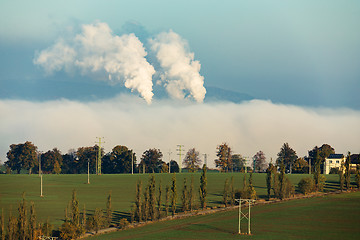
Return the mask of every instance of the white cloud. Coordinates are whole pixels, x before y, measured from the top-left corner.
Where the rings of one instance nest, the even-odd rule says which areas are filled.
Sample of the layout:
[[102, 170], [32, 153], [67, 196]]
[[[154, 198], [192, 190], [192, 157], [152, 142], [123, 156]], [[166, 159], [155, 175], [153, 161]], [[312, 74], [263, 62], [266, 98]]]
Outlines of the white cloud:
[[198, 102], [202, 102], [205, 98], [206, 90], [204, 87], [204, 77], [199, 74], [201, 66], [200, 62], [194, 59], [194, 54], [188, 50], [188, 43], [177, 34], [170, 30], [169, 32], [163, 32], [159, 34], [154, 38], [149, 40], [151, 46], [151, 50], [154, 52], [162, 68], [161, 77], [165, 84], [167, 92], [173, 97], [177, 99], [183, 99], [185, 96], [184, 90], [188, 90], [193, 98]]
[[172, 151], [172, 158], [178, 160], [176, 153], [176, 144], [184, 144], [186, 149], [194, 147], [200, 152], [209, 154], [208, 161], [214, 167], [216, 145], [226, 142], [233, 148], [234, 152], [251, 157], [259, 150], [263, 151], [268, 159], [275, 158], [284, 142], [288, 142], [299, 156], [303, 156], [316, 145], [327, 143], [334, 147], [338, 153], [355, 152], [360, 152], [360, 111], [345, 109], [333, 109], [305, 108], [288, 105], [274, 104], [268, 101], [256, 100], [240, 104], [224, 102], [199, 104], [188, 102], [181, 103], [168, 100], [156, 101], [150, 106], [143, 103], [140, 98], [126, 95], [122, 95], [112, 99], [96, 102], [81, 102], [66, 100], [43, 102], [37, 102], [6, 100], [0, 100], [0, 110], [2, 114], [0, 129], [0, 158], [4, 163], [10, 144], [31, 141], [41, 150], [45, 151], [57, 147], [64, 153], [73, 148], [94, 145], [98, 136], [105, 137], [105, 149], [108, 153], [115, 146], [119, 144], [134, 148], [139, 158], [146, 149], [157, 147], [164, 153], [164, 160], [168, 161], [168, 149]]

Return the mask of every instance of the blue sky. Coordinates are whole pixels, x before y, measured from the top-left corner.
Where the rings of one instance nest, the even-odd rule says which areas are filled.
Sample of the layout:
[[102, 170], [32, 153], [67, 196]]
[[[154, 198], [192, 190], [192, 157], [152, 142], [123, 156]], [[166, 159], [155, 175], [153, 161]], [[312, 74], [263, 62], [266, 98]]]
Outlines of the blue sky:
[[[298, 105], [359, 108], [360, 70], [360, 1], [221, 1], [134, 1], [4, 1], [0, 2], [0, 48], [2, 53], [0, 57], [0, 80], [5, 88], [31, 79], [33, 86], [50, 80], [32, 62], [35, 52], [47, 48], [71, 29], [76, 32], [82, 24], [89, 24], [99, 21], [107, 23], [114, 32], [120, 34], [134, 29], [141, 35], [149, 36], [171, 29], [189, 42], [190, 49], [201, 64], [201, 73], [205, 79], [205, 86], [214, 86], [246, 93], [261, 99], [269, 99], [273, 101]], [[74, 76], [66, 76], [66, 80], [60, 73], [52, 77], [65, 82], [73, 80]], [[135, 29], [134, 24], [141, 26], [140, 31]]]
[[[360, 133], [360, 0], [339, 1], [325, 0], [282, 1], [230, 0], [135, 1], [48, 1], [1, 0], [0, 5], [0, 109], [4, 115], [0, 127], [0, 161], [4, 160], [9, 145], [29, 140], [34, 142], [42, 152], [57, 146], [65, 153], [68, 149], [93, 144], [96, 136], [104, 136], [108, 144], [106, 151], [110, 151], [115, 144], [125, 144], [136, 149], [139, 156], [147, 147], [154, 147], [175, 152], [176, 144], [184, 144], [188, 147], [197, 147], [214, 158], [217, 144], [228, 142], [235, 151], [247, 156], [253, 156], [259, 149], [274, 159], [283, 142], [289, 142], [301, 156], [316, 145], [328, 143], [341, 153], [360, 151], [358, 144]], [[162, 50], [152, 51], [155, 45], [172, 37], [183, 43], [183, 58], [190, 61], [193, 70], [201, 68], [199, 72], [193, 72], [198, 80], [196, 87], [202, 91], [201, 80], [205, 87], [211, 86], [248, 94], [261, 100], [239, 104], [219, 102], [213, 105], [206, 103], [194, 106], [194, 101], [175, 101], [163, 98], [150, 105], [145, 104], [136, 90], [132, 93], [121, 84], [109, 84], [87, 74], [81, 74], [82, 68], [75, 71], [58, 70], [47, 75], [43, 64], [34, 64], [42, 53], [51, 53], [50, 49], [58, 43], [64, 43], [76, 49], [75, 36], [83, 33], [83, 26], [95, 26], [99, 23], [109, 27], [114, 38], [134, 33], [142, 44], [147, 54], [146, 59], [154, 66], [153, 84], [170, 77], [171, 68], [159, 60], [152, 62]], [[184, 82], [173, 81], [173, 90], [180, 86], [190, 91]], [[128, 94], [116, 96], [124, 91]], [[174, 97], [180, 91], [173, 91]], [[201, 103], [202, 94], [197, 97]], [[124, 121], [128, 127], [120, 125]], [[222, 113], [227, 119], [220, 118]], [[165, 81], [164, 86], [171, 84]]]

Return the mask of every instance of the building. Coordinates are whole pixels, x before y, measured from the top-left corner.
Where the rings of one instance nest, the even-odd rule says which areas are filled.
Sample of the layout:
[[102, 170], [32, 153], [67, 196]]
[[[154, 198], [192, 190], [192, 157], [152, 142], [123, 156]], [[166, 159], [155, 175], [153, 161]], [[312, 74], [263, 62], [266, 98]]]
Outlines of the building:
[[360, 166], [360, 154], [352, 154], [350, 157], [350, 167], [351, 171], [354, 171], [355, 172], [357, 168], [357, 166]]
[[[329, 174], [331, 169], [334, 168], [336, 168], [340, 170], [341, 166], [341, 164], [345, 164], [346, 157], [342, 154], [330, 154], [326, 159], [325, 157], [324, 168], [324, 174]], [[343, 170], [344, 172], [344, 169]]]

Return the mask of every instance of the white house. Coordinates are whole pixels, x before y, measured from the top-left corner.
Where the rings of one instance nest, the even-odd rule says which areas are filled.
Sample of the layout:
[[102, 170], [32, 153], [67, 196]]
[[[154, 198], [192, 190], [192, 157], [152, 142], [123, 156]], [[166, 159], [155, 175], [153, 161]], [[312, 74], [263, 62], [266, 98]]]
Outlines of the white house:
[[331, 169], [332, 168], [336, 168], [340, 169], [341, 168], [341, 164], [345, 164], [346, 157], [342, 154], [330, 154], [329, 157], [325, 158], [324, 169], [324, 174], [329, 174]]

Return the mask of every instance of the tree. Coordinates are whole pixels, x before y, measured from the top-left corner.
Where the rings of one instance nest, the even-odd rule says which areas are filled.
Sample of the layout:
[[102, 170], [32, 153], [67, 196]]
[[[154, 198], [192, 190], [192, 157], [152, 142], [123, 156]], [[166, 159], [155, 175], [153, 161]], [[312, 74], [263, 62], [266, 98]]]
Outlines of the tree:
[[43, 154], [41, 154], [41, 171], [47, 173], [54, 173], [59, 174], [61, 171], [61, 167], [63, 160], [61, 152], [56, 148], [52, 149], [54, 150], [50, 150]]
[[[170, 172], [173, 173], [179, 172], [179, 166], [177, 162], [173, 160], [171, 160], [170, 163]], [[167, 165], [169, 165], [168, 163]]]
[[111, 192], [109, 192], [109, 194], [107, 198], [106, 209], [106, 227], [110, 227], [112, 220], [112, 207], [111, 196]]
[[3, 207], [2, 209], [0, 221], [0, 234], [1, 240], [5, 240], [5, 233], [6, 235], [5, 228], [5, 220], [3, 211]]
[[195, 177], [191, 176], [191, 181], [189, 189], [189, 209], [191, 212], [194, 208], [194, 189], [193, 191], [194, 187], [194, 178]]
[[175, 173], [172, 178], [171, 186], [170, 191], [171, 189], [171, 204], [172, 214], [174, 217], [176, 210], [177, 194], [176, 182], [176, 178]]
[[146, 171], [146, 172], [157, 173], [161, 172], [162, 162], [163, 164], [162, 159], [163, 155], [159, 149], [157, 149], [153, 148], [155, 149], [150, 149], [145, 151], [142, 156], [141, 160], [140, 165], [145, 165]]
[[18, 222], [18, 235], [21, 237], [18, 239], [22, 239], [25, 240], [28, 236], [28, 227], [27, 210], [25, 197], [25, 193], [23, 193], [22, 198], [22, 200], [19, 205], [18, 210], [19, 214], [17, 224]]
[[29, 174], [31, 174], [34, 167], [38, 166], [37, 155], [36, 150], [37, 152], [37, 147], [33, 144], [28, 141], [23, 144], [14, 144], [10, 145], [10, 149], [7, 153], [7, 155], [8, 161], [4, 164], [12, 170], [17, 171], [18, 175], [20, 173], [21, 169], [25, 169], [29, 171]]
[[308, 171], [309, 166], [308, 162], [303, 158], [298, 158], [294, 163], [292, 168], [292, 172], [295, 173], [308, 173], [309, 169]]
[[219, 167], [222, 171], [227, 172], [230, 170], [231, 170], [231, 165], [232, 154], [231, 149], [225, 142], [217, 147], [217, 156], [219, 158], [215, 160], [216, 167]]
[[344, 177], [344, 163], [341, 163], [341, 165], [340, 169], [338, 173], [339, 177], [339, 181], [340, 191], [343, 191], [345, 178]]
[[207, 169], [206, 168], [206, 164], [204, 164], [202, 169], [202, 173], [200, 179], [200, 187], [199, 189], [200, 205], [203, 210], [206, 206], [207, 188], [207, 178], [206, 173]]
[[254, 165], [255, 167], [254, 172], [258, 171], [259, 172], [263, 172], [266, 168], [266, 159], [265, 154], [261, 151], [257, 152], [253, 157]]
[[149, 179], [148, 187], [149, 195], [149, 199], [148, 197], [149, 203], [149, 213], [151, 220], [155, 220], [156, 218], [156, 183], [154, 174], [153, 173]]
[[183, 161], [185, 168], [189, 170], [189, 172], [196, 172], [198, 168], [199, 168], [202, 161], [201, 161], [199, 157], [199, 152], [194, 148], [190, 148], [192, 149], [189, 149]]
[[359, 190], [360, 188], [360, 166], [358, 163], [356, 167], [355, 181], [358, 188]]
[[9, 218], [8, 221], [7, 234], [8, 240], [18, 240], [20, 236], [18, 234], [18, 222], [16, 217], [12, 215], [12, 212], [10, 208]]
[[310, 177], [306, 177], [308, 178], [302, 178], [298, 184], [299, 191], [305, 195], [309, 194], [310, 193], [314, 190], [314, 182], [312, 178]]
[[284, 143], [280, 150], [281, 151], [277, 154], [278, 156], [276, 163], [279, 167], [282, 164], [284, 164], [285, 169], [292, 173], [292, 166], [296, 159], [298, 158], [295, 151], [290, 147], [288, 143]]
[[105, 173], [130, 173], [132, 169], [132, 163], [134, 164], [133, 167], [136, 168], [136, 157], [134, 152], [125, 146], [118, 145], [113, 148], [111, 153], [105, 157], [104, 156], [103, 162], [104, 168], [103, 166], [104, 172]]
[[161, 180], [160, 180], [158, 188], [157, 206], [157, 213], [158, 219], [160, 219], [162, 214], [161, 214], [162, 198], [162, 187]]
[[169, 207], [170, 191], [170, 187], [167, 185], [165, 189], [165, 215], [167, 218], [169, 211]]
[[29, 225], [29, 238], [31, 239], [35, 239], [37, 238], [36, 234], [37, 230], [36, 215], [35, 210], [35, 206], [33, 202], [31, 202], [30, 204], [30, 208]]
[[74, 174], [78, 173], [77, 162], [79, 162], [75, 159], [77, 158], [76, 154], [76, 150], [72, 149], [62, 156], [63, 162], [62, 161], [61, 172], [64, 174]]
[[229, 182], [228, 178], [226, 178], [224, 186], [223, 197], [223, 202], [226, 208], [228, 206], [229, 198]]
[[240, 172], [244, 169], [245, 165], [245, 159], [239, 154], [235, 154], [231, 156], [231, 169], [235, 172]]
[[267, 173], [266, 181], [267, 189], [267, 196], [268, 200], [270, 200], [271, 194], [272, 185], [273, 169], [274, 167], [272, 163], [270, 162], [268, 167], [266, 171]]
[[[331, 146], [327, 144], [323, 144], [320, 148], [316, 146], [311, 150], [309, 152], [309, 156], [312, 160], [313, 159], [316, 157], [316, 154], [319, 154], [320, 162], [320, 171], [323, 172], [323, 168], [325, 160], [330, 154], [335, 154], [335, 150]], [[312, 161], [312, 165], [315, 165], [315, 163], [316, 162]]]
[[345, 166], [345, 183], [346, 189], [350, 189], [350, 170], [351, 158], [351, 154], [352, 153], [348, 152], [348, 156], [346, 157]]
[[282, 161], [280, 166], [279, 183], [279, 197], [281, 200], [285, 198], [285, 185], [286, 187], [285, 183], [286, 179], [285, 181], [285, 165]]
[[142, 192], [142, 184], [141, 180], [138, 180], [136, 187], [136, 191], [135, 208], [135, 212], [134, 216], [136, 221], [140, 222], [142, 218], [141, 198]]
[[316, 148], [315, 147], [313, 154], [314, 154], [312, 158], [313, 158], [314, 166], [313, 176], [314, 180], [314, 184], [315, 190], [319, 190], [320, 177], [321, 173], [321, 164], [322, 160], [320, 156], [320, 149]]
[[184, 212], [188, 210], [189, 210], [189, 203], [188, 205], [189, 201], [187, 184], [187, 180], [185, 177], [184, 180], [182, 194], [181, 198], [182, 202], [182, 211]]
[[[95, 146], [89, 147], [81, 147], [77, 149], [76, 155], [77, 159], [75, 158], [76, 163], [77, 173], [82, 174], [87, 173], [88, 167], [88, 160], [90, 164], [90, 173], [96, 173], [97, 166], [96, 165], [99, 148], [96, 144]], [[102, 153], [103, 156], [103, 149], [101, 149]]]

